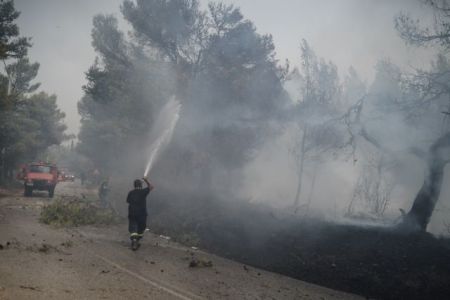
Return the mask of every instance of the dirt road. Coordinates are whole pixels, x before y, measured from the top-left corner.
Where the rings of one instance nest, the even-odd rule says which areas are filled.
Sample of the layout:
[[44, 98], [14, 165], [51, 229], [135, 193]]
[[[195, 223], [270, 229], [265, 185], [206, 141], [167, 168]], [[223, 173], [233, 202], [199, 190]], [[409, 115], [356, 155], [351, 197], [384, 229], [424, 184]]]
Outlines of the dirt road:
[[[332, 290], [247, 266], [206, 253], [180, 245], [151, 233], [147, 233], [140, 249], [134, 252], [129, 249], [129, 243], [125, 224], [107, 227], [97, 227], [89, 226], [66, 229], [59, 229], [38, 223], [38, 218], [42, 206], [51, 202], [44, 194], [30, 198], [24, 198], [19, 192], [15, 193], [0, 194], [0, 299], [249, 299], [360, 299], [356, 296]], [[78, 183], [62, 183], [57, 188], [56, 195], [81, 193]], [[205, 266], [189, 267], [192, 260], [205, 262]]]

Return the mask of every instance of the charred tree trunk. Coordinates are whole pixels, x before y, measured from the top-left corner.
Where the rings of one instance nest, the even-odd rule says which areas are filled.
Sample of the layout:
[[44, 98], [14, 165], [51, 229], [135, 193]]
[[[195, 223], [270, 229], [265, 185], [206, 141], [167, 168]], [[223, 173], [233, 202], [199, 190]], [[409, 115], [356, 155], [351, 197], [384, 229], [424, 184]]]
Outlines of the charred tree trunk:
[[448, 148], [450, 145], [450, 133], [448, 133], [440, 138], [430, 147], [428, 161], [428, 171], [423, 184], [416, 197], [410, 210], [406, 215], [401, 225], [408, 227], [408, 229], [425, 231], [433, 213], [436, 204], [440, 195], [444, 173], [444, 169], [449, 160]]
[[439, 197], [442, 184], [443, 174], [445, 163], [441, 162], [434, 162], [429, 165], [428, 173], [420, 190], [415, 199], [412, 207], [405, 218], [405, 224], [412, 227], [412, 229], [418, 229], [425, 231], [431, 217], [436, 204]]

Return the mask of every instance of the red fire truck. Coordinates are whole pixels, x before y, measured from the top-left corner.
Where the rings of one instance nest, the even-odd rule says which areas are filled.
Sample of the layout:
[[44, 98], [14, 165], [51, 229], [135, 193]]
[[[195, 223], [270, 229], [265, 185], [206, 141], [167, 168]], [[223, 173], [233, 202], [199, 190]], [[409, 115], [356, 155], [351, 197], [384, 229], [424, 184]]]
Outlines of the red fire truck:
[[24, 165], [21, 169], [21, 171], [18, 176], [18, 178], [24, 181], [24, 196], [28, 197], [32, 196], [33, 190], [48, 191], [49, 197], [53, 197], [54, 193], [55, 187], [58, 181], [59, 171], [55, 165], [43, 162], [37, 162]]

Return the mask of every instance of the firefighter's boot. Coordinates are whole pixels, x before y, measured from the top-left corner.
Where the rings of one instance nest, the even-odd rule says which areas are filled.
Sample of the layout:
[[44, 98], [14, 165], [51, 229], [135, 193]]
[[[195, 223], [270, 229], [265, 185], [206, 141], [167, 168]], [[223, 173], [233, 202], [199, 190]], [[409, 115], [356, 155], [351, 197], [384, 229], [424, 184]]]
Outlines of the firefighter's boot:
[[140, 247], [138, 239], [133, 238], [132, 240], [131, 238], [131, 248], [134, 252], [135, 251], [139, 248], [139, 245]]

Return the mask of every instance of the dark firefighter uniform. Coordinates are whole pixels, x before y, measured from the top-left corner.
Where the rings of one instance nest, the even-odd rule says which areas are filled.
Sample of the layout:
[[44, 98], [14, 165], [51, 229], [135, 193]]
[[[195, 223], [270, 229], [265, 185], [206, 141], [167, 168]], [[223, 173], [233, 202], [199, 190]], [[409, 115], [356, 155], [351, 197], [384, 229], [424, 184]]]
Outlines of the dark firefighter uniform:
[[141, 239], [146, 228], [147, 211], [146, 198], [149, 193], [151, 189], [149, 186], [145, 188], [137, 188], [129, 192], [126, 202], [129, 204], [128, 211], [129, 227], [130, 239], [134, 239], [138, 240]]

